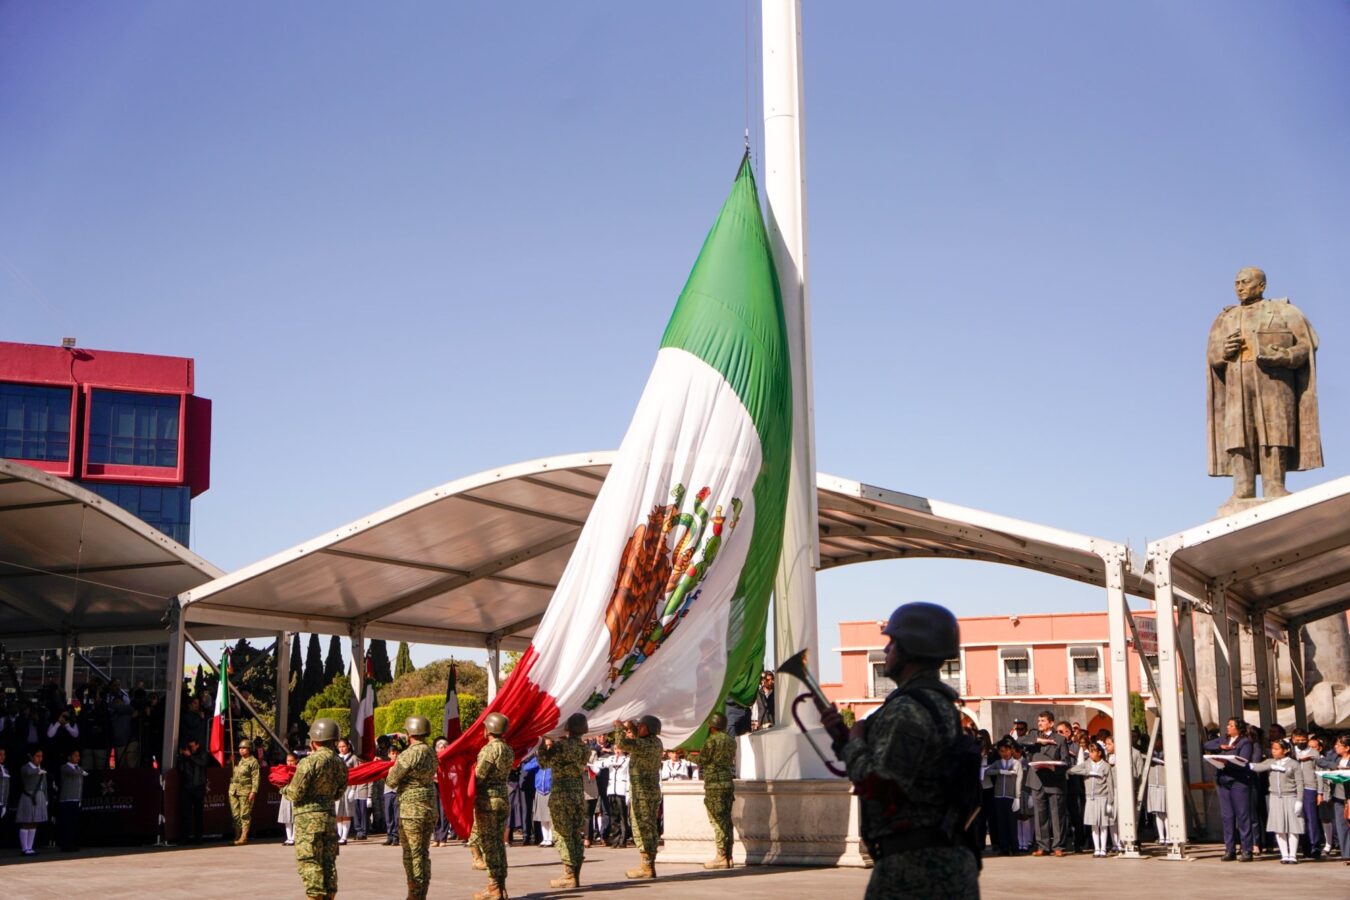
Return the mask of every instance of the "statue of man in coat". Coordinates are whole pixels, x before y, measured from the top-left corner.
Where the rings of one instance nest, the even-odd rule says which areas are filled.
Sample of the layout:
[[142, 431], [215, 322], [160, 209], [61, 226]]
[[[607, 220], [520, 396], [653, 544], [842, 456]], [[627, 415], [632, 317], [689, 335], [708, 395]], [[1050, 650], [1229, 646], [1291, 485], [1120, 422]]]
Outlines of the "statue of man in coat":
[[1319, 339], [1308, 320], [1287, 298], [1265, 299], [1266, 275], [1260, 268], [1244, 268], [1236, 274], [1235, 289], [1239, 304], [1224, 308], [1213, 324], [1208, 339], [1208, 469], [1211, 476], [1233, 476], [1234, 488], [1230, 506], [1256, 497], [1256, 476], [1261, 476], [1263, 498], [1286, 496], [1285, 472], [1313, 469], [1323, 465], [1317, 403], [1315, 357]]

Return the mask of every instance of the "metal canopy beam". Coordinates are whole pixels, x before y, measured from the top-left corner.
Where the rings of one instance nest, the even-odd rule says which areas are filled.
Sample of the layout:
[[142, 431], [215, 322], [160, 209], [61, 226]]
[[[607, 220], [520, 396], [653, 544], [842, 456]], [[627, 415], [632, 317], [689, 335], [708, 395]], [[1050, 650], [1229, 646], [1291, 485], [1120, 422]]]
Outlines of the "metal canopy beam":
[[439, 572], [445, 574], [462, 576], [467, 574], [464, 570], [437, 564], [373, 554], [368, 554], [331, 547], [324, 547], [315, 552], [351, 560], [423, 570]]

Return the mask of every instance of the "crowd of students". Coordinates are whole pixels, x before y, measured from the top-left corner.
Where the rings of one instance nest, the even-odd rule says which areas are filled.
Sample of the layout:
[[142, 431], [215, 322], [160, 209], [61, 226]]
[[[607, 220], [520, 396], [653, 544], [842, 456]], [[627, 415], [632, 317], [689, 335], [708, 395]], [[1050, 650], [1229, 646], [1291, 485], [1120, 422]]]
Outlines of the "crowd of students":
[[[1113, 773], [1118, 751], [1111, 732], [1102, 729], [1091, 735], [1077, 723], [1057, 721], [1049, 711], [1039, 714], [1033, 731], [1024, 720], [1015, 720], [1007, 735], [994, 741], [985, 730], [976, 732], [985, 755], [983, 774], [984, 801], [976, 827], [985, 838], [987, 855], [1062, 856], [1091, 849], [1094, 858], [1105, 858], [1122, 851], [1117, 825], [1121, 812], [1133, 806], [1136, 798], [1117, 798]], [[1350, 783], [1318, 774], [1342, 770], [1350, 781], [1350, 733], [1333, 739], [1298, 729], [1287, 735], [1284, 727], [1272, 725], [1268, 736], [1257, 727], [1232, 718], [1221, 736], [1211, 728], [1205, 758], [1217, 769], [1215, 780], [1222, 817], [1226, 860], [1251, 861], [1260, 853], [1278, 853], [1284, 865], [1338, 855], [1350, 865], [1350, 810], [1347, 805]], [[1145, 781], [1140, 819], [1160, 845], [1169, 843], [1169, 812], [1165, 784], [1167, 763], [1158, 747], [1150, 749], [1148, 739], [1136, 732], [1119, 754], [1129, 760], [1136, 782]]]

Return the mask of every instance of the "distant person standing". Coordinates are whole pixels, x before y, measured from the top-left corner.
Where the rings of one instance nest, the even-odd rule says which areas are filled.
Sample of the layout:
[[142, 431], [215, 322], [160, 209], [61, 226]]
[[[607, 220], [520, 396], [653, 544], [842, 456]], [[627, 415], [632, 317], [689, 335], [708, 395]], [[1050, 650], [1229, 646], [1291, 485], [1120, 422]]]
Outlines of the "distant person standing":
[[239, 759], [236, 763], [229, 783], [228, 794], [235, 834], [234, 845], [247, 845], [251, 822], [252, 810], [260, 784], [261, 769], [257, 759], [253, 757], [253, 744], [246, 738], [240, 740], [238, 748]]
[[35, 855], [34, 845], [38, 827], [47, 823], [49, 818], [48, 801], [48, 775], [43, 767], [44, 753], [39, 747], [29, 751], [29, 760], [20, 771], [20, 793], [16, 816], [19, 832], [20, 849], [23, 855]]
[[733, 865], [734, 834], [731, 815], [734, 802], [734, 772], [736, 753], [736, 741], [726, 733], [727, 719], [723, 713], [714, 713], [709, 720], [709, 733], [700, 753], [700, 765], [704, 787], [704, 804], [714, 832], [715, 857], [704, 865], [704, 869], [730, 869]]
[[432, 832], [436, 825], [435, 786], [437, 767], [436, 755], [426, 741], [430, 731], [430, 723], [426, 717], [415, 715], [407, 718], [404, 726], [410, 743], [386, 775], [386, 785], [397, 790], [398, 804], [399, 834], [407, 883], [409, 900], [425, 900], [431, 877], [429, 848]]
[[339, 851], [337, 844], [334, 804], [347, 785], [347, 769], [335, 752], [334, 745], [338, 737], [338, 725], [333, 719], [319, 718], [311, 726], [309, 735], [312, 752], [299, 762], [292, 779], [282, 793], [292, 801], [295, 824], [295, 850], [298, 870], [308, 898], [318, 900], [334, 896], [338, 888], [336, 862]]
[[84, 778], [88, 773], [81, 768], [81, 754], [77, 748], [69, 752], [66, 763], [62, 765], [59, 771], [59, 789], [57, 809], [57, 843], [63, 852], [73, 852], [79, 849], [79, 821], [82, 802]]
[[180, 774], [179, 815], [180, 841], [185, 844], [197, 844], [202, 840], [208, 757], [205, 750], [195, 738], [189, 738], [182, 743], [178, 768]]
[[771, 728], [775, 723], [775, 712], [774, 708], [775, 684], [773, 671], [765, 671], [762, 675], [756, 698], [756, 708], [758, 719], [758, 729]]

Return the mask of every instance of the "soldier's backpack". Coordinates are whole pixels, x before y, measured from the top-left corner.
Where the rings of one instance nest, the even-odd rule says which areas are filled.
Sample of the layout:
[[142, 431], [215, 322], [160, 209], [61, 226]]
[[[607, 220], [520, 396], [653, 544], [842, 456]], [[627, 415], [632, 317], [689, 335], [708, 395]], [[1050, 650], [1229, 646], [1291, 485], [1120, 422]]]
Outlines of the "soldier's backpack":
[[[983, 835], [977, 835], [974, 825], [982, 804], [982, 788], [981, 769], [983, 758], [979, 742], [962, 728], [958, 715], [956, 728], [941, 770], [941, 780], [946, 789], [950, 816], [952, 845], [967, 847], [973, 853], [978, 867], [982, 868]], [[902, 693], [924, 708], [938, 729], [942, 728], [944, 720], [936, 702], [928, 691], [913, 690]]]

